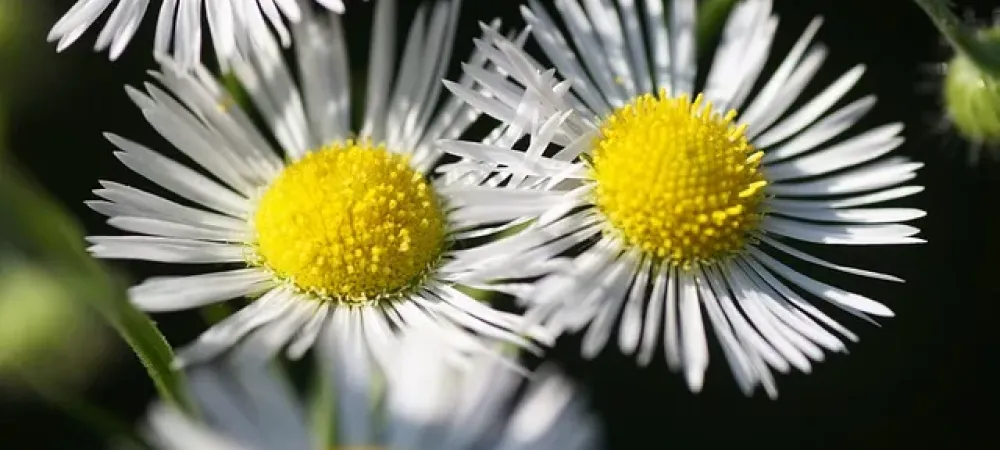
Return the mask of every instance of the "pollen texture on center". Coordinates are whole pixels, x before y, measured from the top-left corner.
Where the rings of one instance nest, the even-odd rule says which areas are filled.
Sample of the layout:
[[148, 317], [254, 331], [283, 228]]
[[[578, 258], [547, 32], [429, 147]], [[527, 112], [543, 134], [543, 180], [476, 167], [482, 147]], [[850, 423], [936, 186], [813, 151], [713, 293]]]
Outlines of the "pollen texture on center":
[[277, 278], [289, 282], [297, 289], [321, 298], [353, 303], [362, 303], [397, 294], [419, 282], [439, 256], [445, 242], [445, 216], [437, 197], [423, 175], [411, 168], [406, 156], [391, 152], [386, 147], [348, 141], [330, 145], [309, 153], [286, 168], [263, 193], [253, 219], [257, 263], [271, 270]]
[[610, 225], [607, 230], [657, 260], [683, 267], [698, 263], [712, 262], [743, 250], [751, 232], [759, 226], [765, 181], [760, 165], [763, 154], [750, 144], [745, 134], [745, 126], [734, 125], [735, 110], [721, 116], [698, 96], [693, 102], [686, 96], [670, 98], [662, 90], [659, 95], [647, 94], [620, 108], [603, 122], [593, 150], [590, 175], [596, 183], [593, 201]]

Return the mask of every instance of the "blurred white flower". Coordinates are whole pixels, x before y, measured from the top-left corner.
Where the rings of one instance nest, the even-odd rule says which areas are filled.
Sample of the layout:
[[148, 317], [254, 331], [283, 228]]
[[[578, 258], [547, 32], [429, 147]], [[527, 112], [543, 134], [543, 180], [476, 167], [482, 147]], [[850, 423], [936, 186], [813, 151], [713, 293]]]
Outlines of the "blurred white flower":
[[[164, 450], [311, 450], [316, 448], [401, 450], [532, 449], [588, 450], [597, 448], [602, 434], [597, 421], [588, 408], [587, 402], [568, 380], [546, 366], [526, 379], [491, 354], [477, 354], [461, 362], [447, 358], [441, 348], [450, 344], [432, 335], [410, 332], [386, 373], [372, 372], [365, 359], [328, 349], [336, 354], [327, 375], [333, 387], [331, 410], [310, 421], [302, 404], [284, 379], [262, 366], [242, 367], [223, 364], [200, 366], [188, 372], [192, 395], [204, 419], [199, 421], [165, 405], [156, 405], [150, 413], [148, 430], [155, 447]], [[385, 384], [375, 385], [372, 380], [382, 380]]]
[[[271, 32], [270, 26], [277, 32], [282, 44], [287, 47], [292, 41], [284, 19], [297, 24], [312, 5], [306, 0], [160, 0], [154, 45], [154, 52], [165, 55], [172, 47], [173, 55], [182, 67], [189, 68], [198, 63], [202, 49], [202, 15], [208, 24], [213, 47], [221, 64], [225, 65], [238, 54], [238, 47], [253, 43]], [[115, 60], [121, 55], [143, 21], [151, 0], [79, 0], [52, 28], [48, 37], [49, 42], [58, 42], [56, 50], [60, 52], [78, 40], [111, 6], [116, 5], [94, 44], [95, 51], [108, 50], [110, 59]], [[313, 0], [333, 12], [341, 13], [345, 10], [342, 0]]]

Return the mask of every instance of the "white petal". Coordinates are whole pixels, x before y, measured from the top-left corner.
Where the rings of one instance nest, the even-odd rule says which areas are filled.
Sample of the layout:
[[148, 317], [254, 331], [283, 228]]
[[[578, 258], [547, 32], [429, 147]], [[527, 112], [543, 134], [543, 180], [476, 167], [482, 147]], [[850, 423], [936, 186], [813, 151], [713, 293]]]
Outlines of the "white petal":
[[696, 75], [696, 41], [695, 37], [696, 17], [696, 4], [694, 0], [672, 0], [671, 5], [670, 24], [669, 29], [671, 33], [672, 53], [672, 77], [673, 85], [672, 94], [676, 96], [684, 94], [693, 95]]
[[770, 300], [761, 295], [752, 283], [748, 283], [745, 278], [737, 276], [738, 271], [730, 271], [731, 285], [740, 291], [737, 295], [737, 300], [743, 313], [749, 320], [764, 339], [769, 344], [780, 354], [782, 358], [798, 369], [806, 373], [811, 372], [811, 364], [805, 354], [794, 344], [793, 339], [802, 340], [801, 336], [785, 332], [785, 326], [776, 320], [762, 304]]
[[811, 181], [791, 183], [771, 183], [764, 189], [767, 193], [785, 197], [798, 197], [825, 196], [843, 194], [849, 194], [884, 188], [903, 183], [916, 177], [915, 171], [923, 167], [923, 163], [911, 162], [903, 157], [892, 157], [882, 161], [846, 171], [840, 174]]
[[842, 341], [793, 305], [755, 273], [753, 269], [747, 270], [741, 266], [737, 265], [728, 267], [727, 271], [731, 273], [738, 273], [742, 282], [751, 284], [755, 286], [759, 295], [766, 300], [760, 303], [766, 308], [778, 319], [800, 333], [811, 341], [816, 343], [831, 351], [844, 351], [845, 347]]
[[656, 271], [651, 292], [647, 302], [648, 302], [645, 319], [643, 326], [643, 332], [641, 346], [637, 357], [637, 361], [640, 366], [646, 366], [651, 362], [658, 340], [660, 329], [664, 320], [663, 315], [663, 311], [666, 300], [666, 295], [667, 279], [669, 275], [668, 265], [660, 264]]
[[[770, 78], [741, 116], [740, 120], [748, 124], [750, 132], [757, 133], [763, 131], [787, 109], [821, 63], [826, 53], [819, 50], [812, 51], [806, 62], [801, 65], [799, 63], [822, 22], [821, 18], [817, 17], [812, 20], [794, 46], [787, 54], [781, 64], [773, 73]], [[794, 95], [780, 95], [790, 89]]]
[[681, 338], [678, 311], [678, 281], [679, 275], [677, 269], [672, 267], [667, 277], [666, 296], [664, 302], [665, 315], [663, 323], [664, 355], [668, 366], [671, 370], [678, 371], [682, 366], [682, 357], [680, 343]]
[[124, 259], [193, 264], [200, 263], [222, 263], [245, 262], [245, 254], [246, 250], [243, 245], [211, 242], [172, 238], [144, 236], [91, 236], [86, 239], [92, 244], [87, 250], [97, 258], [114, 259]]
[[810, 150], [841, 134], [859, 121], [871, 108], [876, 102], [875, 96], [871, 95], [855, 101], [828, 115], [814, 124], [794, 138], [776, 148], [767, 150], [762, 160], [764, 164], [768, 164], [795, 156]]
[[[751, 258], [741, 258], [738, 262], [745, 273], [753, 276], [756, 281], [762, 281], [796, 307], [835, 331], [852, 341], [857, 341], [858, 337], [848, 329], [832, 319], [800, 296], [777, 278], [757, 261]], [[847, 311], [864, 320], [874, 323], [868, 316], [849, 310]]]
[[769, 245], [798, 259], [832, 269], [856, 275], [880, 279], [888, 281], [903, 282], [903, 280], [893, 276], [840, 265], [836, 265], [827, 261], [814, 257], [806, 253], [784, 244], [775, 239], [762, 235], [757, 237]]
[[293, 26], [295, 45], [305, 103], [314, 137], [321, 144], [342, 139], [349, 134], [350, 110], [350, 72], [347, 66], [346, 45], [339, 17], [335, 15], [331, 16], [328, 24], [322, 24], [311, 14], [307, 14], [301, 22]]
[[523, 399], [513, 412], [496, 448], [507, 450], [523, 450], [549, 448], [582, 449], [596, 446], [598, 424], [587, 412], [579, 393], [569, 380], [555, 374], [548, 367], [544, 367], [530, 386]]
[[701, 315], [700, 300], [697, 290], [696, 280], [686, 272], [681, 272], [679, 286], [679, 298], [678, 302], [681, 351], [685, 379], [692, 392], [700, 392], [704, 382], [704, 375], [709, 362], [709, 356], [706, 337]]
[[331, 376], [337, 409], [335, 414], [338, 444], [342, 446], [361, 445], [370, 445], [375, 433], [373, 412], [374, 406], [372, 383], [373, 368], [365, 347], [361, 332], [360, 314], [353, 314], [350, 308], [334, 308], [331, 318], [324, 330], [320, 343], [325, 352], [320, 360], [324, 368]]
[[249, 450], [245, 446], [221, 436], [186, 418], [182, 412], [165, 406], [158, 406], [150, 411], [148, 418], [156, 444], [165, 450], [187, 450], [193, 448], [208, 450]]
[[749, 300], [743, 296], [743, 288], [746, 284], [741, 284], [729, 268], [706, 268], [708, 282], [713, 294], [731, 326], [735, 336], [741, 344], [744, 351], [748, 357], [748, 363], [753, 366], [757, 381], [764, 382], [769, 375], [769, 366], [782, 373], [788, 372], [790, 368], [789, 363], [762, 334], [759, 330], [754, 327], [742, 311], [742, 305]]
[[308, 350], [312, 348], [323, 328], [327, 323], [329, 319], [330, 302], [325, 301], [321, 301], [312, 313], [312, 317], [303, 325], [289, 345], [287, 349], [287, 357], [293, 360], [297, 360], [302, 358]]
[[874, 224], [904, 222], [926, 216], [925, 211], [909, 208], [868, 208], [846, 209], [789, 209], [772, 206], [772, 211], [781, 215], [804, 220], [814, 221], [844, 223]]
[[795, 271], [755, 248], [750, 247], [750, 252], [756, 260], [802, 289], [841, 306], [865, 313], [885, 317], [890, 317], [894, 316], [893, 312], [885, 306], [866, 297], [845, 291], [815, 280]]
[[924, 243], [923, 239], [911, 237], [921, 231], [913, 226], [894, 224], [856, 225], [831, 225], [808, 223], [772, 216], [768, 216], [763, 219], [761, 226], [765, 231], [808, 242], [827, 244], [848, 245], [908, 244], [915, 243]]
[[700, 292], [704, 305], [715, 335], [719, 341], [736, 381], [745, 395], [750, 395], [757, 381], [757, 375], [751, 363], [748, 354], [744, 351], [743, 346], [736, 338], [721, 308], [708, 278], [714, 275], [700, 270], [699, 278], [706, 281], [699, 284]]
[[522, 6], [521, 10], [522, 16], [531, 28], [531, 33], [558, 70], [568, 79], [575, 80], [573, 89], [584, 100], [591, 111], [591, 115], [596, 115], [593, 111], [604, 113], [610, 110], [610, 106], [604, 97], [593, 89], [594, 81], [584, 70], [574, 52], [570, 47], [562, 33], [546, 11], [537, 0], [529, 0], [530, 9]]
[[619, 332], [619, 345], [624, 354], [634, 354], [639, 343], [642, 329], [642, 305], [650, 300], [647, 297], [647, 289], [652, 264], [650, 259], [645, 259], [639, 268], [633, 284], [630, 289], [628, 301], [623, 310]]
[[795, 134], [821, 116], [851, 89], [861, 77], [865, 69], [864, 65], [858, 65], [840, 77], [826, 89], [783, 121], [753, 140], [754, 144], [762, 148], [766, 148]]
[[896, 136], [902, 129], [902, 124], [891, 124], [870, 130], [862, 134], [840, 143], [814, 153], [785, 162], [765, 166], [764, 171], [768, 180], [775, 181], [808, 177], [825, 174], [871, 161], [888, 153], [902, 144], [904, 138]]
[[230, 230], [184, 224], [157, 219], [141, 217], [117, 216], [108, 220], [108, 224], [121, 230], [158, 236], [197, 240], [204, 240], [226, 242], [238, 242], [242, 240], [243, 236]]
[[440, 352], [434, 350], [443, 347], [445, 343], [428, 343], [422, 339], [435, 339], [432, 334], [425, 337], [412, 336], [405, 340], [393, 370], [387, 374], [392, 387], [387, 403], [390, 419], [388, 431], [388, 444], [393, 447], [405, 448], [414, 442], [424, 442], [425, 434], [446, 423], [455, 391], [448, 381], [454, 377], [454, 370]]
[[249, 268], [223, 272], [190, 276], [166, 277], [157, 277], [148, 279], [142, 283], [129, 289], [130, 300], [138, 307], [146, 311], [170, 311], [194, 308], [247, 295], [258, 293], [268, 288], [272, 283], [271, 275], [265, 271], [255, 268]]
[[186, 366], [210, 360], [228, 350], [241, 340], [249, 333], [263, 325], [277, 319], [288, 310], [294, 300], [291, 295], [282, 288], [275, 288], [265, 293], [248, 305], [211, 327], [199, 336], [195, 341], [179, 351], [176, 358], [175, 365], [180, 366]]
[[165, 188], [185, 198], [220, 212], [239, 217], [245, 217], [250, 209], [248, 201], [230, 190], [188, 168], [145, 147], [133, 142], [112, 134], [105, 134], [106, 138], [124, 151], [116, 152], [116, 156], [129, 168]]
[[317, 312], [318, 304], [315, 300], [298, 295], [290, 302], [290, 306], [280, 316], [249, 333], [242, 343], [235, 347], [230, 357], [239, 364], [252, 366], [269, 364], [292, 340], [296, 334]]
[[904, 186], [896, 188], [889, 189], [868, 194], [845, 198], [816, 200], [814, 199], [802, 200], [798, 199], [776, 198], [768, 199], [768, 205], [772, 207], [786, 209], [836, 209], [862, 206], [889, 201], [910, 196], [922, 192], [925, 188], [922, 186]]
[[587, 18], [585, 13], [576, 1], [557, 0], [555, 4], [561, 15], [577, 50], [577, 54], [583, 61], [589, 72], [594, 75], [594, 80], [598, 85], [598, 89], [607, 97], [609, 105], [616, 107], [624, 105], [627, 101], [625, 94], [615, 82], [610, 65], [604, 58], [604, 52], [596, 51], [586, 51], [586, 49], [599, 49], [601, 44], [598, 42], [596, 34], [593, 29], [593, 25]]
[[[747, 137], [751, 140], [766, 130], [785, 113], [802, 92], [818, 70], [827, 55], [827, 50], [823, 47], [819, 46], [810, 50], [800, 64], [798, 59], [792, 60], [791, 57], [801, 58], [801, 55], [790, 54], [779, 69], [786, 69], [785, 64], [792, 63], [787, 67], [788, 73], [775, 72], [770, 81], [747, 108], [741, 118], [741, 122], [748, 124]], [[815, 34], [815, 30], [807, 30], [802, 37], [806, 38], [810, 31]], [[773, 91], [766, 89], [773, 87]]]
[[589, 290], [588, 296], [599, 295], [599, 311], [584, 336], [581, 349], [582, 356], [587, 359], [591, 359], [597, 356], [604, 347], [611, 334], [614, 325], [624, 303], [628, 288], [636, 276], [635, 270], [639, 263], [637, 254], [631, 253], [623, 256], [612, 264], [611, 269], [605, 274], [601, 274], [601, 281], [595, 284], [594, 288]]
[[113, 207], [97, 211], [112, 217], [123, 216], [144, 217], [177, 222], [200, 227], [225, 229], [237, 233], [247, 230], [247, 225], [245, 221], [231, 217], [182, 205], [155, 195], [129, 186], [107, 181], [99, 181], [104, 188], [94, 190], [95, 195], [115, 203], [102, 202]]
[[384, 132], [384, 114], [388, 108], [387, 104], [389, 96], [395, 55], [396, 35], [396, 0], [391, 0], [377, 2], [375, 13], [375, 18], [371, 26], [373, 34], [369, 50], [370, 60], [368, 69], [367, 90], [365, 102], [365, 110], [362, 129], [360, 134], [366, 136], [382, 136]]

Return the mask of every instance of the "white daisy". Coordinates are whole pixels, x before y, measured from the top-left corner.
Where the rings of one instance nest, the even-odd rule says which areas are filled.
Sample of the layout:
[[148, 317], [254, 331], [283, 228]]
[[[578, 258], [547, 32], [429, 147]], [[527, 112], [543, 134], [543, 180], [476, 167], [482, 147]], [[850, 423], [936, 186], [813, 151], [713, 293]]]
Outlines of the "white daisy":
[[[146, 94], [132, 88], [126, 90], [151, 125], [170, 143], [211, 177], [139, 144], [110, 133], [106, 137], [121, 150], [115, 155], [128, 167], [184, 201], [185, 205], [137, 188], [105, 180], [95, 192], [101, 199], [87, 204], [108, 217], [110, 225], [139, 235], [89, 237], [91, 251], [96, 257], [184, 264], [232, 265], [231, 269], [210, 268], [202, 275], [152, 278], [130, 289], [131, 300], [141, 309], [153, 312], [183, 310], [246, 296], [257, 299], [201, 336], [178, 356], [182, 364], [214, 357], [245, 337], [262, 341], [255, 355], [264, 360], [287, 344], [292, 358], [305, 353], [317, 338], [350, 340], [382, 360], [397, 331], [413, 324], [432, 323], [455, 340], [473, 339], [473, 334], [527, 346], [519, 316], [494, 310], [467, 294], [463, 286], [483, 286], [502, 270], [474, 267], [482, 252], [468, 237], [483, 233], [479, 223], [514, 217], [545, 207], [544, 201], [504, 210], [491, 207], [507, 197], [460, 184], [426, 180], [425, 174], [441, 154], [433, 145], [440, 138], [457, 138], [479, 115], [456, 98], [441, 99], [440, 77], [448, 65], [460, 2], [443, 0], [423, 5], [416, 15], [396, 81], [392, 81], [395, 1], [378, 2], [363, 126], [357, 136], [350, 130], [349, 73], [340, 19], [306, 16], [293, 28], [303, 89], [301, 96], [274, 40], [233, 69], [281, 148], [284, 159], [273, 151], [271, 144], [203, 66], [187, 73], [168, 60], [154, 76], [167, 90], [148, 84]], [[550, 338], [529, 331], [526, 336], [544, 343]]]
[[[741, 388], [748, 394], [760, 383], [772, 397], [777, 394], [771, 370], [786, 372], [791, 366], [805, 372], [828, 351], [845, 351], [843, 340], [857, 337], [804, 299], [804, 292], [862, 318], [892, 316], [887, 306], [808, 277], [777, 258], [797, 260], [852, 274], [897, 282], [899, 278], [829, 263], [793, 247], [793, 241], [854, 246], [919, 243], [917, 228], [898, 223], [925, 215], [917, 209], [867, 207], [918, 193], [923, 187], [898, 185], [912, 179], [920, 165], [898, 156], [875, 161], [903, 143], [900, 124], [889, 124], [846, 138], [839, 138], [875, 104], [875, 97], [867, 96], [828, 113], [862, 75], [863, 66], [853, 68], [795, 112], [786, 114], [826, 57], [826, 48], [809, 45], [821, 22], [815, 19], [750, 103], [744, 105], [765, 64], [777, 24], [768, 0], [739, 2], [729, 18], [705, 85], [695, 90], [694, 0], [674, 0], [668, 17], [660, 1], [556, 1], [559, 23], [535, 0], [521, 10], [535, 40], [566, 81], [557, 82], [554, 70], [546, 70], [527, 54], [495, 33], [478, 45], [507, 76], [471, 66], [466, 69], [487, 92], [449, 85], [463, 99], [509, 126], [498, 146], [458, 141], [444, 143], [444, 149], [468, 160], [442, 170], [454, 175], [488, 173], [496, 190], [548, 198], [554, 191], [563, 193], [564, 201], [541, 216], [527, 232], [490, 246], [495, 251], [543, 261], [573, 249], [581, 250], [564, 269], [548, 275], [530, 290], [520, 293], [530, 305], [529, 316], [555, 329], [586, 330], [582, 346], [584, 357], [594, 357], [615, 333], [622, 350], [648, 365], [661, 341], [670, 367], [684, 372], [691, 390], [700, 391], [709, 359], [705, 328], [712, 329]], [[532, 136], [528, 150], [515, 150], [508, 144], [526, 132]]]
[[[166, 54], [171, 47], [178, 62], [185, 67], [191, 67], [199, 61], [202, 48], [202, 10], [204, 2], [204, 18], [208, 24], [214, 49], [221, 63], [225, 64], [237, 55], [239, 45], [256, 42], [260, 37], [271, 33], [270, 25], [277, 32], [283, 45], [287, 47], [292, 39], [283, 21], [299, 22], [304, 15], [309, 15], [310, 2], [302, 0], [161, 0], [154, 43], [154, 53]], [[52, 27], [48, 36], [50, 42], [58, 42], [57, 51], [62, 51], [72, 44], [97, 21], [112, 4], [116, 5], [95, 43], [95, 51], [108, 50], [110, 59], [116, 60], [134, 36], [146, 13], [151, 0], [77, 0], [73, 7]], [[342, 0], [314, 0], [321, 6], [341, 14], [345, 8]]]
[[148, 429], [153, 447], [164, 450], [309, 450], [317, 448], [348, 449], [414, 450], [465, 449], [550, 449], [581, 450], [598, 448], [601, 433], [598, 423], [571, 382], [550, 368], [544, 368], [526, 380], [497, 360], [473, 358], [471, 367], [462, 367], [443, 357], [440, 347], [448, 344], [414, 336], [406, 337], [399, 356], [385, 374], [384, 394], [373, 388], [371, 374], [356, 358], [334, 358], [333, 370], [327, 372], [333, 388], [331, 422], [307, 420], [306, 411], [284, 379], [262, 367], [199, 366], [189, 372], [187, 379], [203, 421], [196, 420], [166, 405], [155, 405], [148, 418]]

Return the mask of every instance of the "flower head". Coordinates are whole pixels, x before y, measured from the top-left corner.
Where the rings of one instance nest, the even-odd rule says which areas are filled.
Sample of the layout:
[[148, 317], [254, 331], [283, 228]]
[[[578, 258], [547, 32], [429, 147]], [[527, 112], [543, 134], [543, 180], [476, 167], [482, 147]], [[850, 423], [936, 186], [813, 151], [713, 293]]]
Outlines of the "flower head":
[[[290, 34], [284, 23], [285, 18], [294, 24], [304, 16], [312, 13], [307, 10], [312, 6], [301, 0], [162, 0], [158, 14], [154, 50], [158, 54], [166, 54], [171, 48], [178, 63], [186, 69], [198, 63], [202, 49], [202, 19], [207, 20], [214, 50], [221, 63], [225, 64], [239, 53], [239, 49], [258, 43], [271, 33], [270, 27], [277, 31], [283, 45], [288, 46], [291, 40]], [[99, 19], [111, 5], [115, 5], [94, 46], [97, 51], [108, 50], [110, 59], [116, 61], [134, 36], [146, 14], [150, 0], [78, 0], [52, 28], [48, 36], [49, 42], [58, 42], [57, 51], [62, 51], [71, 45]], [[344, 6], [342, 0], [315, 0], [319, 4], [332, 11], [343, 14]]]
[[[534, 288], [521, 293], [530, 317], [554, 330], [585, 331], [582, 347], [584, 357], [596, 356], [615, 335], [622, 350], [648, 365], [661, 342], [668, 365], [683, 372], [691, 390], [700, 391], [709, 359], [706, 331], [713, 331], [741, 388], [748, 394], [759, 384], [773, 397], [777, 395], [772, 370], [785, 372], [794, 367], [806, 372], [829, 351], [842, 351], [856, 336], [805, 299], [804, 292], [860, 317], [893, 315], [889, 309], [869, 298], [817, 281], [777, 259], [789, 258], [860, 276], [899, 281], [894, 277], [834, 264], [794, 248], [792, 241], [858, 246], [918, 243], [917, 229], [900, 223], [925, 215], [917, 209], [869, 207], [920, 192], [921, 186], [897, 186], [913, 178], [920, 165], [898, 157], [878, 160], [901, 144], [901, 124], [891, 124], [841, 138], [876, 102], [868, 96], [831, 111], [863, 74], [861, 65], [850, 70], [799, 109], [787, 114], [827, 55], [823, 48], [809, 46], [821, 22], [815, 19], [760, 90], [751, 96], [768, 58], [777, 23], [768, 0], [743, 0], [732, 11], [704, 85], [696, 85], [694, 0], [673, 0], [668, 15], [659, 1], [584, 2], [557, 0], [555, 17], [536, 0], [521, 10], [534, 38], [556, 70], [549, 69], [495, 32], [480, 43], [499, 70], [466, 69], [480, 84], [479, 90], [449, 85], [458, 96], [503, 122], [506, 127], [496, 145], [454, 141], [442, 145], [465, 161], [439, 169], [455, 177], [473, 176], [497, 190], [547, 200], [551, 206], [517, 237], [495, 245], [529, 259], [567, 262], [525, 271], [524, 277], [543, 276]], [[516, 146], [526, 134], [531, 139], [526, 150]]]
[[[328, 22], [307, 14], [294, 26], [302, 90], [296, 85], [275, 41], [269, 41], [232, 68], [272, 132], [270, 137], [257, 128], [242, 109], [232, 104], [219, 82], [202, 67], [188, 73], [165, 59], [162, 72], [155, 75], [167, 90], [148, 84], [146, 94], [129, 88], [128, 92], [153, 127], [207, 175], [135, 142], [112, 134], [107, 137], [122, 150], [115, 155], [128, 167], [171, 193], [183, 203], [123, 184], [105, 181], [95, 193], [103, 199], [87, 203], [110, 218], [108, 224], [136, 235], [90, 237], [91, 251], [96, 257], [184, 264], [230, 265], [229, 269], [208, 268], [206, 274], [152, 278], [129, 290], [133, 303], [147, 311], [175, 311], [247, 296], [254, 299], [249, 305], [212, 328], [178, 356], [182, 363], [212, 359], [241, 340], [260, 341], [246, 356], [264, 362], [286, 345], [291, 356], [299, 357], [317, 341], [348, 341], [384, 363], [402, 329], [428, 323], [455, 341], [477, 341], [479, 336], [531, 347], [532, 340], [547, 341], [549, 336], [523, 327], [520, 317], [493, 309], [469, 295], [469, 289], [504, 289], [491, 281], [505, 276], [505, 268], [478, 265], [483, 250], [471, 238], [491, 231], [480, 226], [536, 212], [539, 206], [530, 204], [497, 210], [494, 204], [507, 199], [461, 182], [427, 177], [441, 153], [435, 146], [437, 139], [460, 136], [478, 115], [455, 98], [442, 99], [439, 78], [448, 64], [459, 1], [440, 1], [420, 9], [395, 84], [392, 79], [395, 1], [383, 0], [377, 4], [372, 63], [361, 132], [354, 133], [350, 124], [348, 65], [339, 15], [330, 15]], [[276, 154], [267, 140], [273, 135], [284, 155]]]
[[[218, 364], [194, 368], [187, 374], [192, 394], [204, 419], [199, 422], [168, 406], [156, 405], [149, 415], [148, 432], [155, 447], [164, 450], [250, 450], [307, 450], [315, 448], [405, 450], [468, 449], [529, 449], [552, 448], [580, 450], [597, 448], [600, 432], [597, 421], [572, 383], [547, 366], [526, 379], [490, 355], [473, 355], [466, 366], [444, 357], [440, 349], [450, 344], [425, 335], [408, 333], [393, 364], [381, 373], [359, 365], [359, 359], [336, 353], [329, 368], [323, 371], [333, 390], [331, 405], [319, 421], [307, 421], [305, 409], [283, 378], [261, 366], [246, 368]], [[384, 381], [379, 390], [373, 380]], [[335, 429], [330, 443], [330, 428]], [[523, 394], [518, 391], [526, 384]]]
[[[965, 55], [957, 52], [945, 66], [941, 90], [942, 104], [946, 119], [956, 134], [973, 146], [969, 156], [974, 161], [979, 158], [980, 149], [986, 149], [995, 154], [1000, 147], [1000, 79], [979, 67]], [[1000, 24], [980, 29], [977, 35], [982, 46], [994, 49], [1000, 49]]]

